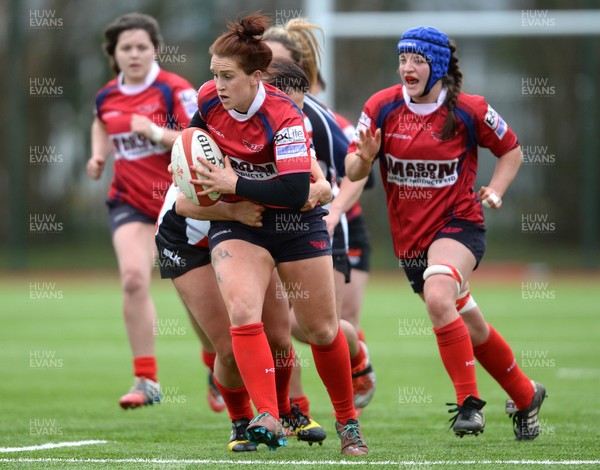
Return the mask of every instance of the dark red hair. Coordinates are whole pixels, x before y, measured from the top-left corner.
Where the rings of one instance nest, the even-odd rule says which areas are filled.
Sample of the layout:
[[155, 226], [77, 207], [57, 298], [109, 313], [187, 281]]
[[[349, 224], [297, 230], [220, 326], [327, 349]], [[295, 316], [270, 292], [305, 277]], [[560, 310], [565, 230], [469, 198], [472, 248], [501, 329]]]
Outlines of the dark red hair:
[[215, 55], [234, 58], [245, 73], [249, 75], [257, 70], [266, 71], [272, 59], [272, 53], [270, 47], [266, 45], [262, 37], [270, 22], [269, 18], [259, 13], [253, 13], [234, 22], [228, 21], [227, 25], [229, 31], [218, 37], [208, 50], [211, 55]]

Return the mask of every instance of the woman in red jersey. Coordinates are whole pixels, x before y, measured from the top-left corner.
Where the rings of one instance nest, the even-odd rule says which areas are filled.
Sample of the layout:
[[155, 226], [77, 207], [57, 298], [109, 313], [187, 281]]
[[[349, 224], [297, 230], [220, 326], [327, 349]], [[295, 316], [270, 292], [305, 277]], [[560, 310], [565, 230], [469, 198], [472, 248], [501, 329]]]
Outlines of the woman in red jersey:
[[[222, 397], [232, 422], [232, 429], [227, 449], [233, 452], [247, 452], [256, 450], [256, 445], [249, 442], [246, 436], [247, 425], [254, 416], [249, 397], [236, 365], [232, 349], [229, 317], [220, 293], [210, 261], [208, 242], [209, 220], [235, 220], [243, 224], [258, 227], [262, 226], [262, 213], [266, 207], [249, 201], [242, 201], [232, 204], [221, 201], [209, 207], [198, 206], [183, 196], [175, 185], [170, 186], [157, 222], [156, 241], [160, 263], [161, 277], [171, 279], [181, 298], [216, 351], [212, 381]], [[289, 380], [295, 356], [291, 348], [290, 320], [287, 314], [288, 303], [277, 273], [273, 271], [262, 310], [262, 318], [274, 361], [279, 417], [288, 434], [310, 443], [323, 441], [327, 435], [319, 425], [305, 416], [296, 408], [291, 406], [289, 398]], [[278, 87], [283, 87], [298, 106], [302, 107], [303, 92], [307, 79], [302, 69], [297, 64], [270, 63], [268, 81]], [[303, 209], [310, 210], [318, 204], [326, 204], [331, 198], [331, 189], [314, 158], [312, 162], [313, 179], [307, 203]], [[196, 114], [190, 125], [201, 124]]]
[[[418, 27], [406, 31], [398, 44], [400, 84], [375, 93], [365, 104], [358, 126], [358, 138], [350, 146], [346, 161], [347, 175], [354, 180], [362, 178], [370, 172], [373, 161], [378, 158], [388, 204], [388, 210], [395, 250], [414, 291], [423, 299], [433, 325], [442, 361], [455, 388], [457, 400], [452, 428], [457, 435], [478, 434], [484, 430], [485, 420], [481, 410], [486, 403], [479, 398], [475, 374], [475, 358], [511, 396], [506, 409], [512, 414], [515, 436], [520, 440], [534, 439], [541, 432], [537, 413], [545, 397], [544, 386], [528, 378], [518, 366], [511, 348], [497, 331], [487, 323], [469, 291], [469, 280], [484, 254], [486, 243], [482, 203], [494, 209], [500, 209], [503, 197], [516, 175], [522, 160], [522, 153], [516, 136], [496, 111], [481, 96], [469, 95], [461, 91], [462, 77], [454, 47], [444, 33], [430, 27]], [[474, 191], [478, 146], [487, 147], [497, 158], [496, 168], [488, 185]]]
[[302, 212], [309, 192], [311, 159], [301, 112], [288, 96], [260, 80], [272, 59], [271, 51], [261, 38], [268, 24], [267, 17], [255, 14], [229, 24], [229, 31], [220, 36], [210, 48], [213, 81], [203, 85], [198, 92], [198, 115], [226, 156], [226, 168], [221, 169], [202, 161], [211, 171], [196, 167], [206, 179], [201, 181], [207, 190], [198, 194], [219, 191], [231, 202], [247, 199], [266, 206], [260, 228], [244, 226], [236, 222], [212, 221], [209, 236], [212, 264], [230, 317], [233, 352], [241, 375], [258, 413], [246, 429], [250, 440], [274, 448], [285, 443], [285, 434], [279, 421], [275, 388], [274, 365], [261, 320], [262, 305], [272, 270], [275, 266], [292, 303], [299, 323], [310, 343], [317, 370], [329, 393], [336, 416], [336, 428], [342, 440], [342, 454], [363, 455], [368, 452], [354, 409], [348, 345], [340, 331], [335, 310], [331, 248], [323, 216], [327, 212], [319, 206]]
[[194, 89], [185, 79], [161, 69], [154, 59], [162, 40], [158, 24], [153, 17], [137, 13], [131, 13], [118, 18], [106, 27], [104, 49], [110, 60], [117, 77], [106, 84], [97, 95], [94, 119], [91, 130], [92, 155], [87, 164], [87, 175], [93, 179], [101, 178], [109, 153], [115, 155], [114, 174], [107, 200], [113, 243], [118, 260], [123, 296], [123, 313], [133, 357], [135, 379], [132, 389], [119, 400], [123, 408], [135, 408], [160, 402], [161, 393], [157, 378], [157, 368], [155, 354], [155, 339], [156, 313], [149, 291], [155, 249], [154, 240], [154, 225], [171, 180], [167, 167], [170, 161], [170, 149], [174, 140], [187, 125], [197, 108]]

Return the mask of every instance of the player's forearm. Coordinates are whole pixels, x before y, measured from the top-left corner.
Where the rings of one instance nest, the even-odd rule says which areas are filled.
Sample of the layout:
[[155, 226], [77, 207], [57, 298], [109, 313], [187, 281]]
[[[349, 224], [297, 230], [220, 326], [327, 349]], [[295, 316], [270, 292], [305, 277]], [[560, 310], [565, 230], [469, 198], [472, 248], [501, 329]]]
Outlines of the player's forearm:
[[332, 193], [331, 186], [324, 175], [323, 172], [316, 159], [312, 158], [311, 161], [311, 174], [314, 180], [314, 183], [311, 183], [311, 189], [309, 193], [309, 199], [313, 191], [317, 194], [318, 200], [321, 205], [324, 205], [330, 202], [332, 198]]
[[91, 145], [92, 155], [97, 157], [101, 157], [105, 160], [112, 149], [112, 147], [108, 133], [103, 123], [97, 118], [95, 118], [92, 124], [91, 129]]
[[367, 162], [361, 158], [353, 152], [347, 155], [346, 154], [345, 163], [346, 175], [350, 181], [355, 182], [363, 179], [367, 177], [371, 170], [372, 162]]
[[176, 203], [176, 213], [181, 216], [199, 220], [204, 220], [227, 221], [236, 220], [232, 210], [232, 204], [226, 203], [220, 201], [211, 206], [200, 206], [195, 204], [185, 197], [185, 195], [181, 193], [178, 197]]
[[344, 177], [340, 185], [340, 190], [338, 194], [332, 202], [330, 206], [330, 212], [333, 210], [338, 211], [342, 213], [346, 212], [355, 205], [358, 201], [361, 195], [367, 180], [369, 174], [360, 180], [354, 181], [350, 180], [347, 176]]
[[499, 157], [492, 177], [488, 186], [494, 190], [501, 198], [504, 195], [514, 180], [522, 163], [523, 157], [522, 152], [520, 147], [516, 147], [505, 154]]

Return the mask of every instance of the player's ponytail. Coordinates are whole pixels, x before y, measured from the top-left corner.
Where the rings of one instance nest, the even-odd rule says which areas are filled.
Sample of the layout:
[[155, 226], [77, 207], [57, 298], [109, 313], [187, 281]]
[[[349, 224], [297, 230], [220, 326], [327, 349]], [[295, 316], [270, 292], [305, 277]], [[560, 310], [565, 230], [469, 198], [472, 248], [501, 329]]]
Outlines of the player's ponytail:
[[269, 25], [268, 18], [259, 14], [252, 14], [248, 16], [240, 19], [236, 22], [228, 21], [227, 26], [230, 31], [238, 36], [241, 40], [245, 40], [249, 42], [257, 42], [261, 40], [263, 34]]
[[264, 38], [267, 41], [277, 42], [284, 46], [290, 53], [292, 59], [301, 65], [308, 77], [311, 87], [318, 84], [319, 66], [321, 48], [315, 32], [317, 30], [322, 32], [322, 28], [315, 24], [310, 23], [306, 18], [293, 18], [287, 22], [284, 26], [277, 26], [269, 28], [265, 33]]
[[209, 48], [209, 54], [224, 57], [231, 57], [235, 59], [246, 74], [250, 75], [257, 70], [266, 71], [272, 59], [272, 53], [270, 48], [265, 44], [263, 35], [269, 24], [269, 18], [259, 13], [253, 13], [234, 22], [228, 21], [228, 31], [219, 36]]
[[449, 140], [456, 134], [457, 128], [457, 119], [454, 111], [456, 106], [457, 100], [462, 88], [462, 73], [458, 65], [459, 60], [455, 53], [457, 48], [452, 44], [450, 44], [451, 55], [447, 74], [442, 79], [442, 83], [447, 89], [447, 95], [444, 103], [448, 110], [448, 112], [442, 129], [441, 136], [442, 140]]

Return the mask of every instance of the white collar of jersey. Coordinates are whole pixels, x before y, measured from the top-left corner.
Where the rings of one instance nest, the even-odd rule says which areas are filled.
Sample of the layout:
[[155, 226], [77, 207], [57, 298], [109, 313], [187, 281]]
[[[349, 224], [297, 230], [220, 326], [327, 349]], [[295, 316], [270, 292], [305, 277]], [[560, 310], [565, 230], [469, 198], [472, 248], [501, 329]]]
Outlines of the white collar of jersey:
[[437, 110], [443, 103], [447, 95], [447, 88], [445, 87], [441, 90], [436, 103], [420, 103], [412, 102], [408, 94], [405, 86], [403, 86], [403, 94], [406, 99], [406, 104], [409, 109], [414, 113], [420, 115], [427, 115], [431, 114]]
[[120, 92], [126, 95], [135, 95], [140, 93], [146, 90], [156, 79], [160, 71], [160, 68], [157, 62], [153, 62], [143, 84], [128, 85], [123, 83], [124, 75], [122, 71], [118, 74], [118, 86]]
[[228, 111], [231, 116], [238, 121], [246, 121], [250, 119], [261, 107], [265, 100], [266, 94], [265, 89], [263, 83], [259, 80], [257, 93], [250, 107], [246, 113], [241, 113], [233, 109]]

